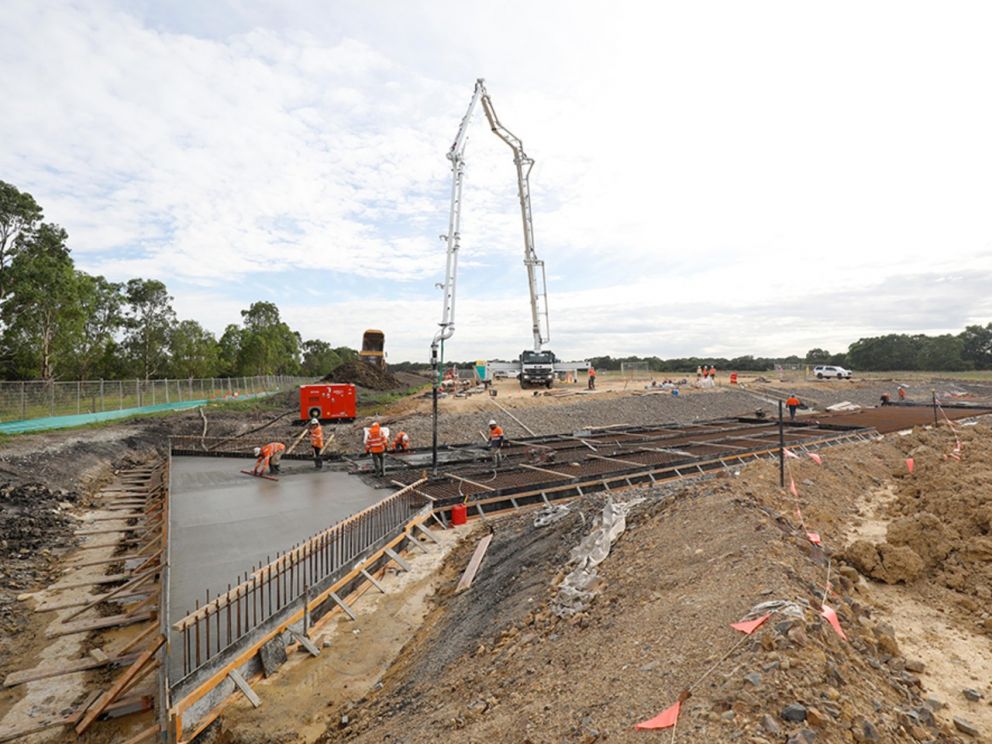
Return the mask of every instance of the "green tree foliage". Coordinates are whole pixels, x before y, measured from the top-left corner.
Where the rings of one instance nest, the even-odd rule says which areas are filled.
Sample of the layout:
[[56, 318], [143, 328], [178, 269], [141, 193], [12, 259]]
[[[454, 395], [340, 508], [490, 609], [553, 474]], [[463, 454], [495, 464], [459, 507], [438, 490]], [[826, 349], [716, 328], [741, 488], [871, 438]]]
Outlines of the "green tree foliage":
[[307, 340], [302, 345], [303, 360], [302, 365], [302, 374], [311, 377], [321, 377], [337, 367], [342, 361], [330, 344], [321, 340]]
[[819, 348], [815, 348], [808, 351], [805, 358], [806, 363], [811, 365], [830, 364], [831, 355], [829, 351]]
[[984, 326], [978, 325], [971, 325], [966, 327], [959, 337], [962, 342], [961, 356], [965, 363], [970, 365], [977, 369], [987, 369], [992, 368], [992, 321]]
[[233, 376], [239, 374], [239, 360], [241, 352], [242, 329], [236, 324], [228, 324], [218, 343], [218, 368], [217, 373], [222, 376]]
[[147, 379], [161, 375], [166, 369], [171, 331], [177, 318], [171, 304], [172, 299], [163, 283], [157, 280], [130, 279], [124, 289], [126, 303], [124, 344], [134, 364], [137, 374]]
[[[0, 180], [0, 302], [2, 302], [8, 290], [8, 270], [13, 260], [26, 243], [32, 238], [43, 217], [43, 211], [31, 195], [20, 191], [12, 185]], [[5, 322], [0, 322], [0, 327], [4, 326]]]
[[84, 320], [83, 334], [76, 351], [75, 376], [79, 379], [89, 379], [94, 376], [115, 376], [106, 374], [106, 366], [114, 364], [113, 359], [119, 352], [119, 346], [115, 337], [123, 324], [122, 308], [124, 300], [122, 284], [110, 282], [101, 276], [92, 276], [76, 271], [79, 287], [79, 300]]
[[198, 378], [215, 376], [218, 367], [219, 353], [219, 346], [215, 337], [197, 322], [192, 320], [180, 321], [172, 330], [169, 339], [169, 375], [178, 378]]
[[261, 301], [253, 303], [247, 310], [242, 310], [243, 328], [241, 333], [238, 366], [241, 374], [259, 375], [278, 374], [297, 374], [300, 368], [300, 348], [302, 341], [299, 334], [291, 330], [288, 325], [281, 320], [278, 309], [274, 303]]
[[44, 223], [29, 238], [22, 240], [8, 267], [8, 277], [11, 290], [3, 300], [4, 314], [9, 320], [3, 335], [5, 357], [16, 376], [53, 380], [63, 372], [81, 342], [85, 325], [85, 317], [80, 300], [82, 282], [74, 267], [65, 244], [67, 236], [63, 228]]

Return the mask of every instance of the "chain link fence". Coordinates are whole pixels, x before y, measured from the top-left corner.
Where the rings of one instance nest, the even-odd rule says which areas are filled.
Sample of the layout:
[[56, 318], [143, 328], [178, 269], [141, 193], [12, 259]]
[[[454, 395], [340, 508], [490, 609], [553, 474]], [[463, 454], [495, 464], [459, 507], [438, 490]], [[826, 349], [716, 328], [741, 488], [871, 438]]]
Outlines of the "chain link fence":
[[276, 392], [310, 382], [311, 378], [276, 375], [262, 376], [143, 380], [37, 381], [0, 381], [0, 422], [27, 420], [55, 416], [94, 413], [189, 401], [234, 399], [250, 394]]

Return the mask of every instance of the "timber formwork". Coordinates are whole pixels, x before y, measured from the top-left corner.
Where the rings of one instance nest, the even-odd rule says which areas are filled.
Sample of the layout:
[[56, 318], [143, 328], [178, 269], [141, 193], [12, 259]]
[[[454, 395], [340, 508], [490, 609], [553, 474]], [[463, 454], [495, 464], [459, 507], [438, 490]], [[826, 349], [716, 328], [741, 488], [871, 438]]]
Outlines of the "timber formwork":
[[[168, 504], [167, 469], [164, 462], [157, 461], [122, 471], [95, 496], [93, 512], [76, 533], [81, 542], [65, 576], [34, 596], [36, 612], [58, 612], [58, 619], [47, 628], [46, 635], [53, 639], [68, 635], [96, 634], [96, 641], [82, 658], [65, 659], [59, 664], [12, 673], [5, 678], [3, 687], [14, 687], [39, 680], [106, 669], [112, 670], [109, 684], [87, 679], [88, 695], [74, 705], [68, 716], [60, 711], [38, 715], [37, 723], [16, 731], [0, 730], [0, 742], [16, 741], [37, 732], [59, 727], [65, 730], [61, 740], [70, 741], [103, 720], [143, 714], [163, 707], [162, 671], [165, 666], [165, 637], [162, 624], [163, 600], [167, 580]], [[139, 732], [134, 740], [150, 740], [163, 732], [160, 719]], [[89, 596], [66, 598], [64, 591], [93, 586]], [[114, 637], [102, 637], [105, 631], [114, 631]]]

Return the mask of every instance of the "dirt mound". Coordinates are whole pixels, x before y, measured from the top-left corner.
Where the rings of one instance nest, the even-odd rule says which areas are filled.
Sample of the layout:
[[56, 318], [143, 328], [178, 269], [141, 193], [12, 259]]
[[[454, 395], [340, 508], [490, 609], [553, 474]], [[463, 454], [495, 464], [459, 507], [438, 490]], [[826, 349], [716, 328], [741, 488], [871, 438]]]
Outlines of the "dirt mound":
[[[617, 499], [649, 498], [628, 515], [627, 530], [599, 568], [602, 589], [588, 609], [568, 619], [556, 618], [549, 605], [569, 564], [563, 558], [591, 528], [603, 500], [592, 496], [574, 503], [563, 520], [537, 528], [532, 513], [496, 523], [494, 541], [472, 589], [460, 595], [442, 591], [421, 635], [404, 649], [400, 664], [385, 677], [382, 689], [354, 708], [340, 710], [345, 725], [329, 728], [319, 741], [410, 742], [430, 740], [550, 742], [637, 741], [647, 737], [632, 728], [684, 696], [677, 740], [689, 742], [956, 741], [923, 701], [919, 678], [909, 672], [892, 630], [875, 620], [849, 575], [835, 576], [833, 602], [849, 641], [842, 641], [818, 613], [826, 572], [826, 556], [788, 526], [779, 515], [758, 502], [770, 488], [742, 478], [626, 492]], [[743, 636], [728, 628], [759, 603], [783, 599], [790, 611], [780, 611], [751, 636]], [[475, 544], [466, 544], [449, 559], [464, 565]]]
[[323, 382], [351, 383], [364, 388], [374, 390], [391, 390], [404, 387], [403, 383], [387, 369], [382, 370], [375, 366], [359, 360], [352, 360], [341, 364], [323, 378]]

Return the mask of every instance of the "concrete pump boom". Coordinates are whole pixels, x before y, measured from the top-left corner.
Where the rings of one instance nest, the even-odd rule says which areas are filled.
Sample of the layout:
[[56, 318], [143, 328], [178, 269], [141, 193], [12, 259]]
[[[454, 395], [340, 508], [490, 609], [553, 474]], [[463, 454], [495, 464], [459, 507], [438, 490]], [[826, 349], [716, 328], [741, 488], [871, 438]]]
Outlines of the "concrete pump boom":
[[464, 153], [467, 140], [467, 130], [473, 113], [480, 100], [492, 131], [513, 149], [518, 181], [518, 193], [521, 209], [524, 234], [524, 262], [527, 269], [529, 294], [531, 307], [534, 350], [538, 353], [550, 339], [546, 280], [544, 262], [537, 258], [534, 246], [534, 236], [529, 183], [529, 174], [535, 162], [524, 153], [522, 142], [499, 122], [483, 79], [478, 79], [467, 111], [461, 122], [455, 139], [447, 155], [452, 167], [452, 183], [448, 233], [442, 236], [447, 248], [447, 257], [442, 318], [432, 344], [432, 358], [438, 343], [451, 337], [454, 333], [457, 268], [458, 253], [460, 246], [460, 227], [464, 165]]
[[532, 319], [532, 331], [535, 352], [540, 352], [543, 345], [550, 340], [546, 279], [544, 262], [537, 258], [534, 245], [534, 234], [529, 183], [529, 175], [535, 161], [525, 154], [522, 141], [503, 126], [496, 115], [491, 99], [484, 86], [484, 81], [480, 79], [477, 83], [477, 88], [482, 87], [482, 105], [492, 131], [512, 149], [518, 177], [518, 193], [522, 216], [525, 254], [524, 261], [527, 270]]

